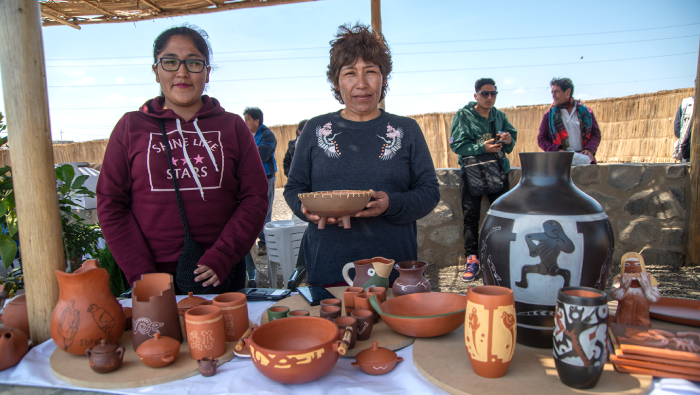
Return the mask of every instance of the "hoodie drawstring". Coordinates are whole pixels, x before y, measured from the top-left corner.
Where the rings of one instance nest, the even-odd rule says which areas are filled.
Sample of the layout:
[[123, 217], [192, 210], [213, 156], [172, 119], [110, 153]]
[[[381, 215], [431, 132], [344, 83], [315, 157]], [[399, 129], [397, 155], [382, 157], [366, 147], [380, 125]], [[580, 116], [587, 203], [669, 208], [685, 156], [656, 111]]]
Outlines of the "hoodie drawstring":
[[199, 118], [195, 118], [194, 122], [194, 126], [199, 136], [202, 143], [206, 149], [214, 165], [217, 172], [219, 171], [216, 161], [210, 147], [204, 137], [197, 123]]
[[[176, 118], [177, 129], [181, 137], [183, 142], [182, 146], [185, 159], [197, 185], [199, 189], [201, 197], [204, 201], [204, 194], [203, 189], [199, 180], [199, 177], [192, 164], [187, 152], [184, 135], [182, 131], [180, 120]], [[207, 148], [211, 156], [211, 152], [209, 148], [207, 144]], [[200, 131], [200, 136], [202, 136], [201, 133]], [[197, 129], [199, 133], [199, 129], [197, 128]]]

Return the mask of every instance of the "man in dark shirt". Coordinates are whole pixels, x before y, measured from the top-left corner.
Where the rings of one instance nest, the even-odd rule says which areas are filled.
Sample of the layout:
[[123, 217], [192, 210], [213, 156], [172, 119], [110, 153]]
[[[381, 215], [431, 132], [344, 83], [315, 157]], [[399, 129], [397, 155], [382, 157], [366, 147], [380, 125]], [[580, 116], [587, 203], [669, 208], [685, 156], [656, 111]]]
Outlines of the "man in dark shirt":
[[679, 159], [683, 162], [688, 162], [690, 158], [690, 142], [693, 125], [693, 116], [694, 96], [683, 100], [677, 111], [674, 122], [674, 136], [679, 139], [678, 146], [674, 146], [674, 158]]
[[283, 166], [284, 176], [288, 177], [292, 161], [299, 135], [300, 135], [307, 121], [306, 119], [300, 122], [296, 131], [296, 135], [295, 139], [288, 141], [288, 149], [283, 160]]

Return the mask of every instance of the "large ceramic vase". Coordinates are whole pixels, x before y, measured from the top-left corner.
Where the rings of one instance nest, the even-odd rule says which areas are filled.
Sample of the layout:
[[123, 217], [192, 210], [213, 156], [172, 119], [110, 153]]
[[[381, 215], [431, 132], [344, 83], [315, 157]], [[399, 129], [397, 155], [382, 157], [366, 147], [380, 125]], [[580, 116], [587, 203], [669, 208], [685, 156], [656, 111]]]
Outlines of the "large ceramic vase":
[[72, 273], [56, 270], [56, 274], [60, 292], [58, 302], [54, 310], [50, 323], [50, 330], [52, 338], [59, 349], [75, 355], [84, 356], [86, 349], [100, 345], [102, 339], [115, 344], [120, 340], [124, 331], [125, 317], [122, 307], [111, 292], [109, 284], [109, 275], [106, 269], [99, 268], [96, 260], [87, 260], [79, 269]]
[[132, 290], [132, 315], [133, 347], [135, 351], [144, 342], [153, 338], [157, 332], [163, 337], [168, 337], [182, 343], [183, 339], [181, 328], [172, 275], [167, 273], [150, 273], [142, 275], [141, 279], [136, 281]]
[[429, 281], [424, 277], [423, 273], [429, 264], [427, 262], [419, 261], [404, 261], [395, 264], [394, 268], [399, 272], [399, 276], [392, 286], [392, 291], [395, 296], [424, 292], [431, 292], [432, 287]]
[[[389, 288], [389, 277], [393, 268], [394, 260], [380, 257], [375, 258], [360, 260], [348, 263], [342, 268], [342, 274], [346, 282], [352, 287], [359, 287], [365, 289], [369, 287], [380, 287]], [[355, 276], [352, 280], [349, 275], [349, 269], [355, 268]]]
[[503, 286], [513, 289], [517, 314], [518, 343], [535, 347], [550, 348], [557, 295], [560, 288], [572, 286], [586, 286], [604, 290], [612, 267], [613, 235], [608, 218], [601, 205], [576, 187], [570, 179], [573, 152], [544, 152], [540, 153], [521, 153], [522, 177], [518, 185], [495, 201], [488, 212], [480, 232], [479, 255], [485, 284]]
[[517, 331], [513, 293], [509, 288], [494, 286], [478, 286], [470, 289], [467, 293], [467, 302], [464, 328], [466, 349], [472, 368], [477, 375], [488, 378], [499, 378], [506, 374], [514, 355]]
[[579, 389], [587, 389], [595, 387], [603, 372], [605, 363], [608, 355], [607, 350], [608, 309], [606, 293], [597, 289], [585, 287], [569, 287], [560, 289], [555, 314], [555, 324], [553, 338], [553, 354], [556, 368], [561, 381], [568, 386]]

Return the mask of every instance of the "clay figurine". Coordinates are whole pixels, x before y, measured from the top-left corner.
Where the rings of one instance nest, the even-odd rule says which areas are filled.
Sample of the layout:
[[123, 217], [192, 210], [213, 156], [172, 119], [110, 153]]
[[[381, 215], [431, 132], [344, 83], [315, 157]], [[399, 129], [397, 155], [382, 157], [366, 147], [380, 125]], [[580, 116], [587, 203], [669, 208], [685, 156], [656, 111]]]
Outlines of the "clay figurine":
[[124, 357], [125, 348], [120, 346], [119, 347], [115, 344], [108, 344], [106, 340], [102, 338], [100, 345], [86, 349], [86, 355], [88, 356], [91, 369], [97, 373], [108, 373], [116, 370], [120, 368]]
[[647, 273], [642, 256], [639, 254], [631, 252], [622, 256], [622, 273], [614, 278], [613, 283], [613, 289], [610, 293], [613, 299], [619, 301], [615, 319], [618, 324], [651, 327], [649, 312], [651, 304], [657, 302], [661, 297], [660, 293], [657, 287], [658, 283], [654, 277]]
[[210, 377], [216, 374], [218, 359], [214, 359], [211, 357], [207, 356], [197, 360], [198, 367], [199, 365], [199, 370], [200, 374], [204, 377]]

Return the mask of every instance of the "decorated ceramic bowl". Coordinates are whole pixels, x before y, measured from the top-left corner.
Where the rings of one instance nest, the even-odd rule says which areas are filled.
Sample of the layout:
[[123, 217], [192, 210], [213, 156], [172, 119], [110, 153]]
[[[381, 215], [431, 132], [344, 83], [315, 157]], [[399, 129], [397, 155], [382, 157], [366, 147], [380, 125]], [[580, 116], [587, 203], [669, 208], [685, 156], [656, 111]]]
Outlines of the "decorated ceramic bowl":
[[403, 357], [398, 357], [395, 352], [383, 347], [378, 347], [378, 344], [375, 340], [372, 344], [372, 348], [363, 350], [356, 355], [356, 361], [351, 364], [358, 367], [364, 372], [371, 375], [379, 375], [388, 373], [393, 370], [393, 369], [397, 363], [403, 361]]
[[325, 191], [302, 193], [298, 195], [303, 205], [308, 211], [321, 217], [321, 219], [318, 224], [319, 230], [324, 228], [327, 217], [342, 218], [344, 228], [350, 228], [350, 216], [358, 213], [363, 210], [369, 201], [372, 195], [372, 191], [354, 190], [336, 190], [332, 191]]
[[466, 296], [449, 293], [435, 292], [433, 293], [417, 293], [399, 296], [389, 299], [385, 302], [380, 304], [374, 294], [370, 299], [372, 306], [392, 330], [404, 335], [414, 337], [432, 337], [444, 335], [456, 329], [464, 323], [467, 300]]

